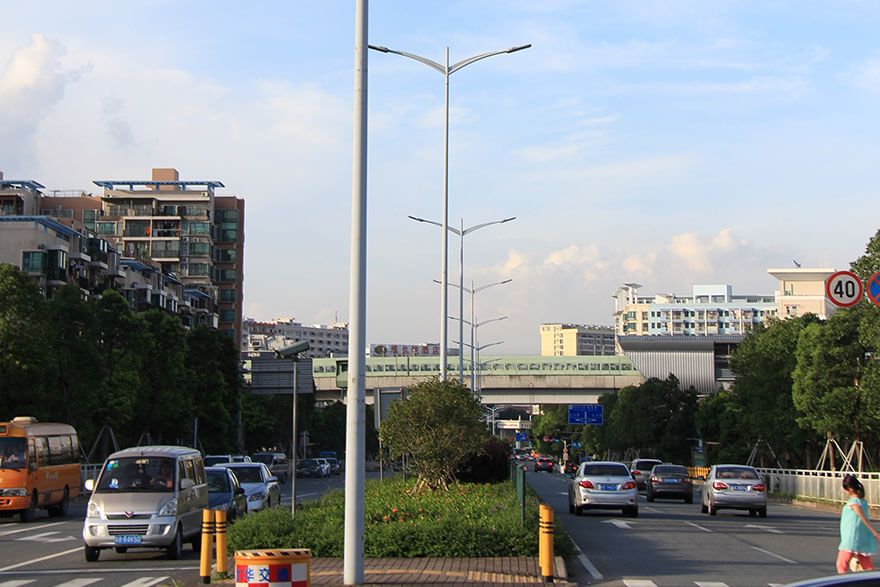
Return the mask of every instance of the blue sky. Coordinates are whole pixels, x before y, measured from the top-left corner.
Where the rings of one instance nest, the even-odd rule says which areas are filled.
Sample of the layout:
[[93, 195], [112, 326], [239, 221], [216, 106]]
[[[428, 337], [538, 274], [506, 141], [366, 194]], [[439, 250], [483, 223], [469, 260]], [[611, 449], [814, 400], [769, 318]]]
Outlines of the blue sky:
[[[689, 292], [693, 284], [730, 283], [736, 293], [773, 293], [776, 284], [765, 269], [793, 265], [847, 268], [878, 229], [878, 107], [880, 103], [880, 12], [875, 2], [527, 1], [444, 2], [374, 1], [370, 7], [370, 42], [442, 61], [448, 46], [451, 63], [489, 51], [532, 42], [532, 49], [479, 61], [451, 75], [449, 223], [469, 226], [514, 215], [517, 221], [480, 230], [465, 237], [465, 283], [478, 286], [509, 278], [514, 281], [476, 295], [477, 321], [509, 316], [479, 330], [480, 344], [505, 341], [492, 350], [511, 353], [538, 353], [540, 322], [611, 323], [611, 294], [621, 282], [639, 282], [643, 293]], [[94, 179], [148, 179], [151, 167], [177, 167], [183, 179], [217, 179], [246, 200], [245, 315], [259, 319], [290, 316], [306, 324], [348, 320], [354, 41], [354, 2], [84, 2], [4, 2], [0, 31], [0, 168], [8, 179], [34, 179], [53, 189], [97, 190]], [[369, 53], [368, 250], [367, 343], [419, 343], [439, 340], [440, 229], [408, 220], [407, 215], [442, 220], [443, 76], [419, 63], [393, 54]], [[450, 280], [458, 281], [458, 241], [450, 239]], [[450, 314], [458, 316], [457, 290], [450, 288]]]

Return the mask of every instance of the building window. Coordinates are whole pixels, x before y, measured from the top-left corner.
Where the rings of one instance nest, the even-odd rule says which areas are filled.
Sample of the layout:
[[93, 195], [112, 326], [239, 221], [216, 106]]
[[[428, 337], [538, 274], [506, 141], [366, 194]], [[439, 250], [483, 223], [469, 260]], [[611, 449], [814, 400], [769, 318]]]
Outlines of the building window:
[[188, 275], [193, 276], [205, 276], [209, 275], [209, 265], [201, 263], [190, 263], [188, 266]]
[[236, 317], [236, 310], [220, 310], [219, 315], [219, 319], [221, 323], [231, 323], [235, 321]]
[[219, 292], [219, 301], [222, 303], [232, 303], [236, 302], [237, 298], [235, 289], [221, 289]]
[[211, 234], [210, 228], [210, 224], [206, 222], [189, 222], [188, 225], [188, 233], [191, 235], [207, 235]]
[[22, 251], [22, 271], [28, 273], [44, 273], [46, 268], [47, 260], [47, 256], [45, 252], [41, 251]]
[[101, 235], [117, 235], [117, 222], [98, 222], [96, 225], [96, 232]]
[[218, 253], [219, 257], [218, 261], [221, 263], [235, 263], [237, 260], [237, 250], [233, 248], [226, 248], [222, 249], [219, 249]]

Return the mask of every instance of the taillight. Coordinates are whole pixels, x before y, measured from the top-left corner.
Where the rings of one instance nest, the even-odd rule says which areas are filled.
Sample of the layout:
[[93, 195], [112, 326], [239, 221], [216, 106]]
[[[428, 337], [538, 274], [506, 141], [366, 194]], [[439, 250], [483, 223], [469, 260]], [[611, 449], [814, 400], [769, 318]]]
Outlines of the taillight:
[[691, 484], [692, 482], [691, 478], [684, 478], [683, 481], [686, 484]]
[[632, 481], [628, 481], [622, 485], [622, 489], [626, 490], [627, 489], [632, 489], [636, 487], [636, 483]]
[[656, 475], [652, 475], [651, 477], [651, 481], [654, 482], [658, 482], [659, 480], [657, 476]]
[[728, 486], [724, 483], [717, 481], [713, 483], [713, 489], [718, 490], [723, 490], [728, 489]]
[[763, 483], [759, 483], [752, 486], [752, 490], [762, 492], [766, 490], [765, 486]]
[[579, 486], [584, 487], [582, 488], [593, 489], [594, 485], [588, 480], [580, 480], [582, 481], [578, 482]]
[[639, 475], [643, 474], [641, 472], [637, 470], [633, 470], [632, 473], [632, 475]]

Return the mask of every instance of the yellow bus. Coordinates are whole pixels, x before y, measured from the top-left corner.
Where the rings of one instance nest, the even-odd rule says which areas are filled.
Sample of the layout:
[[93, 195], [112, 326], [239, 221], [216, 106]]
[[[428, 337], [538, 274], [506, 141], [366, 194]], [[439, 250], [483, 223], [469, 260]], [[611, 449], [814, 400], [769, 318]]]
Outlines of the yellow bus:
[[79, 441], [75, 430], [71, 425], [56, 423], [40, 423], [34, 417], [15, 417], [10, 422], [0, 422], [0, 517], [18, 514], [24, 523], [32, 520], [36, 509], [46, 509], [51, 517], [66, 516], [71, 499], [79, 495], [80, 487]]

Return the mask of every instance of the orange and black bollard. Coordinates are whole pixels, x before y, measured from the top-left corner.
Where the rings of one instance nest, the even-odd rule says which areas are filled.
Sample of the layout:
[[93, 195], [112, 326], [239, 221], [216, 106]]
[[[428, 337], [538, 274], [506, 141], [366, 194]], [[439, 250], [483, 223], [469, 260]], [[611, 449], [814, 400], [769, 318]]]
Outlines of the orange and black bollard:
[[214, 511], [209, 509], [204, 509], [203, 513], [201, 541], [200, 574], [203, 584], [209, 584], [211, 577], [211, 565], [213, 549], [214, 519]]
[[554, 578], [554, 514], [552, 508], [542, 503], [539, 507], [539, 562], [541, 569], [542, 578], [544, 582], [553, 582]]
[[226, 511], [219, 509], [215, 511], [215, 526], [214, 531], [216, 535], [216, 557], [217, 559], [216, 570], [218, 574], [228, 574], [227, 545], [227, 528]]

